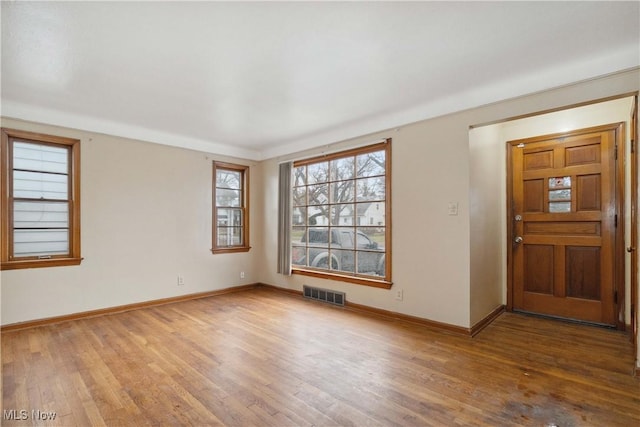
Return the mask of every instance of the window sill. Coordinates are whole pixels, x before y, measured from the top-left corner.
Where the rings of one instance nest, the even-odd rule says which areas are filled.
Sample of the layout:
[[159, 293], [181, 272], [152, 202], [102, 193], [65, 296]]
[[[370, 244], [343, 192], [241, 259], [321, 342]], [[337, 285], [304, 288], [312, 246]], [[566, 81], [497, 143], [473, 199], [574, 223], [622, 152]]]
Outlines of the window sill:
[[84, 258], [53, 258], [49, 259], [30, 259], [7, 261], [3, 262], [0, 266], [0, 270], [26, 269], [31, 268], [42, 268], [64, 266], [69, 266], [80, 265], [83, 259]]
[[315, 270], [311, 270], [296, 268], [292, 268], [292, 274], [296, 274], [332, 280], [352, 283], [367, 286], [385, 289], [390, 289], [393, 283], [389, 281], [362, 277], [358, 277], [344, 274], [328, 273]]
[[227, 248], [221, 248], [211, 249], [212, 254], [235, 253], [249, 252], [251, 248], [252, 247], [231, 247]]

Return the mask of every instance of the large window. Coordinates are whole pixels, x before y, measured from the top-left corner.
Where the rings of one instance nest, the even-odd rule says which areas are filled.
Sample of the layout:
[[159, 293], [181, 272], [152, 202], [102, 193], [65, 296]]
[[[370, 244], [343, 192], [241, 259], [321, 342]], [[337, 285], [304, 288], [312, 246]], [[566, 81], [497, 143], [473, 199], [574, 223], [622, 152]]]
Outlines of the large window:
[[213, 162], [213, 175], [214, 179], [213, 188], [213, 253], [242, 252], [249, 251], [248, 190], [249, 167], [219, 162]]
[[391, 238], [390, 215], [390, 189], [391, 139], [384, 142], [366, 147], [295, 162], [293, 166], [292, 205], [292, 268], [294, 273], [337, 278], [352, 282], [387, 288], [391, 286], [390, 246]]
[[81, 262], [80, 247], [80, 141], [73, 139], [2, 128], [2, 219], [1, 269], [11, 269], [71, 265], [76, 265]]

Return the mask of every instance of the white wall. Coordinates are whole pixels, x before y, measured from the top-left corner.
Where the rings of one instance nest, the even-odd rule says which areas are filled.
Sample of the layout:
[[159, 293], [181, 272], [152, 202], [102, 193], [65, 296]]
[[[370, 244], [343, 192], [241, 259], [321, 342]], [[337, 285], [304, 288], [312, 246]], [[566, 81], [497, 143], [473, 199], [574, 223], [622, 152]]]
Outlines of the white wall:
[[[285, 277], [275, 273], [276, 255], [274, 250], [264, 253], [263, 279], [266, 283], [299, 290], [305, 284], [346, 292], [348, 301], [456, 325], [468, 324], [469, 277], [468, 252], [468, 212], [466, 198], [468, 191], [468, 179], [466, 161], [468, 146], [459, 144], [451, 144], [451, 139], [467, 139], [467, 129], [456, 129], [456, 121], [448, 116], [435, 121], [438, 126], [412, 125], [359, 138], [323, 149], [331, 151], [392, 138], [392, 211], [393, 291], [298, 275]], [[277, 243], [277, 199], [265, 200], [265, 249]], [[277, 180], [278, 162], [286, 158], [269, 160], [263, 164], [265, 176], [263, 190], [264, 194], [277, 194]], [[459, 202], [459, 213], [456, 217], [447, 215], [448, 202]], [[319, 154], [324, 150], [311, 150], [289, 157], [300, 158]], [[396, 301], [394, 297], [396, 289], [403, 289], [404, 301]]]
[[[393, 138], [392, 207], [393, 289], [389, 291], [324, 279], [295, 275], [288, 277], [276, 274], [277, 200], [265, 199], [263, 224], [264, 242], [260, 268], [264, 283], [299, 290], [306, 284], [346, 292], [347, 301], [464, 327], [471, 327], [504, 302], [506, 289], [505, 270], [505, 185], [506, 179], [504, 142], [495, 138], [497, 130], [484, 129], [484, 134], [469, 135], [469, 126], [499, 121], [640, 90], [640, 74], [637, 69], [631, 71], [417, 123], [330, 145], [323, 149], [333, 151], [360, 145], [389, 137]], [[263, 162], [262, 193], [276, 195], [278, 166], [280, 161], [307, 157], [321, 153], [321, 149], [300, 152]], [[456, 217], [447, 215], [448, 202], [459, 202], [459, 213]], [[395, 289], [403, 289], [404, 301], [395, 301]], [[510, 139], [515, 138], [515, 131], [505, 129], [505, 134]], [[481, 146], [484, 140], [491, 150], [485, 152]]]
[[505, 250], [506, 232], [505, 228], [506, 184], [506, 152], [499, 126], [486, 126], [469, 131], [470, 190], [469, 194], [471, 235], [470, 284], [471, 326], [480, 321], [497, 306], [506, 303], [503, 290], [506, 289], [506, 254]]
[[[80, 266], [1, 271], [2, 324], [8, 324], [230, 287], [259, 281], [259, 272], [255, 270], [256, 248], [248, 253], [214, 255], [210, 252], [212, 223], [212, 156], [199, 152], [90, 133], [6, 119], [2, 119], [1, 126], [81, 139], [81, 235], [83, 261]], [[253, 165], [250, 172], [252, 180], [260, 175], [259, 168]], [[177, 275], [184, 276], [185, 286], [177, 286]], [[239, 271], [246, 271], [245, 279], [240, 280]], [[253, 227], [259, 215], [251, 215]], [[257, 201], [249, 206], [260, 206]]]

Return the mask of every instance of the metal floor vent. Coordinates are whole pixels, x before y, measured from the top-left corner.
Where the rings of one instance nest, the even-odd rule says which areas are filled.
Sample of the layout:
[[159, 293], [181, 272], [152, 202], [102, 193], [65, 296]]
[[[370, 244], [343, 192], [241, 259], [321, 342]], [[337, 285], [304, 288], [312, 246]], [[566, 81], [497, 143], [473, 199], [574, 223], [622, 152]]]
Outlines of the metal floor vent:
[[304, 285], [303, 288], [303, 296], [306, 298], [312, 299], [329, 303], [337, 305], [344, 306], [345, 304], [345, 293], [328, 290], [319, 288], [311, 287]]

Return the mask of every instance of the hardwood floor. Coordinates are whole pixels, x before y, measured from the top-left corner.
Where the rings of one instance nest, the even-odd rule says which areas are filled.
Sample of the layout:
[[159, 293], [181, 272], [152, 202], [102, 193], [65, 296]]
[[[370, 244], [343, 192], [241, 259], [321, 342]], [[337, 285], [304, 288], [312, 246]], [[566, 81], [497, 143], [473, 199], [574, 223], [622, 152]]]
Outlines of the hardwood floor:
[[[377, 426], [481, 426], [485, 425], [640, 426], [640, 381], [632, 377], [632, 348], [625, 335], [615, 331], [505, 313], [474, 338], [375, 317], [303, 299], [289, 294], [261, 288], [247, 291], [17, 331], [2, 333], [3, 426], [173, 425], [286, 426], [372, 425]], [[45, 419], [55, 412], [55, 420]]]

